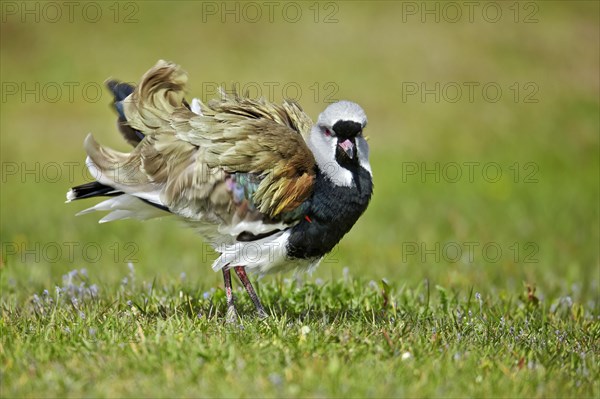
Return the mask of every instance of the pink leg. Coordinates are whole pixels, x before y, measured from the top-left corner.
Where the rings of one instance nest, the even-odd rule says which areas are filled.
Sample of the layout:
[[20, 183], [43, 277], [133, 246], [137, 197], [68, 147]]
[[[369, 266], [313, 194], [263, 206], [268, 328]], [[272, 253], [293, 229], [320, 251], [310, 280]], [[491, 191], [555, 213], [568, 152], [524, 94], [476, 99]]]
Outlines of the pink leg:
[[258, 313], [260, 318], [264, 318], [268, 317], [268, 316], [257, 295], [245, 271], [245, 268], [237, 265], [234, 269], [239, 278], [253, 302]]
[[223, 268], [223, 273], [225, 290], [227, 302], [227, 313], [226, 318], [227, 322], [235, 322], [236, 320], [237, 313], [235, 309], [233, 296], [232, 289], [232, 285], [230, 272], [230, 268]]

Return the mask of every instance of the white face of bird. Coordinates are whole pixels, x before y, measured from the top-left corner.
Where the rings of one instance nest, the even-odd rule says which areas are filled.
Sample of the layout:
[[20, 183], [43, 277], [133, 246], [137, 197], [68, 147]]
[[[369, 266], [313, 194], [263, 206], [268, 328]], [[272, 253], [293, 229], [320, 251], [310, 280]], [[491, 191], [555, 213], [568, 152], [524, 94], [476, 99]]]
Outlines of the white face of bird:
[[335, 184], [339, 186], [350, 186], [353, 182], [353, 170], [360, 166], [371, 173], [369, 161], [369, 150], [368, 145], [362, 133], [367, 121], [366, 114], [358, 104], [347, 101], [341, 101], [329, 105], [319, 116], [317, 123], [313, 126], [309, 140], [309, 144], [321, 171]]

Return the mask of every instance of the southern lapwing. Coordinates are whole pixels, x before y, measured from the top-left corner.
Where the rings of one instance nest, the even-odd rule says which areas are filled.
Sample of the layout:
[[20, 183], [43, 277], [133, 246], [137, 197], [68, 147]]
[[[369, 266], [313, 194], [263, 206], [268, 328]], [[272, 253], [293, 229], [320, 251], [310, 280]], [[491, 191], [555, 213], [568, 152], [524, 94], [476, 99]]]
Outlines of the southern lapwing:
[[212, 100], [205, 104], [195, 99], [189, 105], [183, 97], [188, 75], [177, 65], [161, 60], [145, 74], [138, 87], [112, 80], [106, 82], [114, 97], [114, 106], [118, 115], [118, 128], [128, 143], [134, 147], [130, 153], [119, 152], [99, 144], [89, 134], [84, 141], [87, 167], [96, 181], [72, 188], [67, 194], [67, 201], [102, 196], [109, 198], [82, 212], [109, 211], [99, 222], [130, 218], [146, 219], [174, 214], [184, 220], [210, 243], [220, 255], [212, 265], [213, 270], [223, 272], [228, 309], [228, 319], [235, 318], [230, 269], [234, 270], [250, 296], [260, 316], [265, 317], [266, 313], [247, 275], [246, 270], [263, 274], [293, 269], [308, 270], [315, 268], [351, 228], [368, 206], [373, 188], [368, 145], [362, 134], [368, 120], [363, 109], [353, 102], [341, 101], [329, 105], [319, 116], [315, 125], [295, 102], [286, 101], [281, 105], [222, 92], [220, 100]]

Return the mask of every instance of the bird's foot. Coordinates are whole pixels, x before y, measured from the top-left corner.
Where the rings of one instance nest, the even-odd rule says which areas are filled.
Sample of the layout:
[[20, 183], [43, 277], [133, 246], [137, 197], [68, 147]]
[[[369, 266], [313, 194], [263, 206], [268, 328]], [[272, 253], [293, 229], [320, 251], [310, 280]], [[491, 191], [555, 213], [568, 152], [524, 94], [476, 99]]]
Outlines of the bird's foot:
[[258, 316], [258, 317], [260, 320], [264, 320], [268, 318], [269, 316], [265, 310], [262, 306], [256, 308]]
[[227, 324], [231, 324], [232, 325], [236, 323], [237, 323], [239, 317], [235, 308], [236, 307], [232, 305], [228, 306], [228, 307], [225, 320]]

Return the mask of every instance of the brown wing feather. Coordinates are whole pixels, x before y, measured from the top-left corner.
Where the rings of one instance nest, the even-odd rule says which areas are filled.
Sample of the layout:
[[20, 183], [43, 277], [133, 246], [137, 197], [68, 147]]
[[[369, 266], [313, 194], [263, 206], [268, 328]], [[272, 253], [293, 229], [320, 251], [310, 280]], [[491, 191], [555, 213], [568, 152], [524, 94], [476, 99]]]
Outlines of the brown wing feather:
[[[201, 105], [203, 116], [198, 116], [185, 107], [183, 98], [187, 76], [176, 64], [160, 61], [146, 73], [132, 95], [124, 101], [124, 110], [130, 126], [147, 135], [130, 154], [118, 153], [98, 145], [91, 138], [88, 153], [101, 172], [116, 176], [126, 171], [129, 176], [134, 176], [138, 186], [158, 188], [161, 202], [174, 212], [186, 217], [211, 218], [216, 222], [230, 221], [237, 210], [225, 181], [234, 173], [250, 173], [258, 175], [262, 179], [252, 201], [261, 213], [271, 218], [294, 209], [311, 196], [315, 174], [315, 161], [303, 138], [310, 132], [312, 122], [297, 104], [287, 102], [280, 106], [261, 100], [222, 95], [222, 99]], [[122, 183], [121, 189], [128, 189]]]
[[[174, 116], [174, 126], [179, 136], [203, 149], [202, 158], [197, 160], [213, 168], [219, 167], [229, 173], [243, 172], [261, 175], [262, 181], [254, 196], [254, 201], [261, 212], [273, 217], [292, 210], [309, 198], [312, 193], [315, 171], [315, 161], [301, 134], [292, 127], [298, 126], [288, 117], [286, 124], [282, 114], [270, 112], [269, 117], [261, 116], [248, 117], [246, 112], [242, 113], [233, 108], [231, 113], [222, 105], [218, 107], [211, 104], [204, 116], [193, 116], [188, 110], [183, 110]], [[264, 112], [262, 105], [246, 104], [245, 110]], [[277, 110], [284, 112], [282, 107]]]

